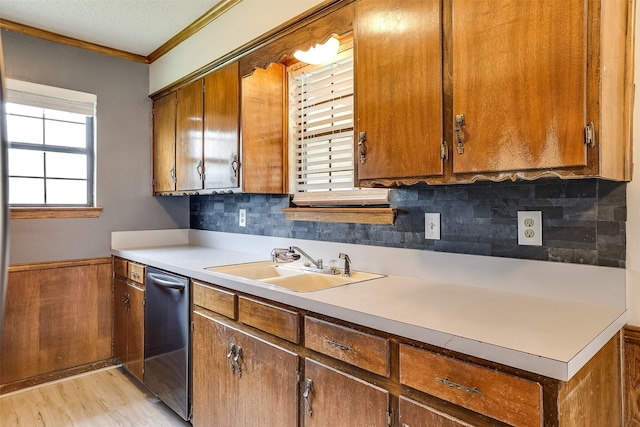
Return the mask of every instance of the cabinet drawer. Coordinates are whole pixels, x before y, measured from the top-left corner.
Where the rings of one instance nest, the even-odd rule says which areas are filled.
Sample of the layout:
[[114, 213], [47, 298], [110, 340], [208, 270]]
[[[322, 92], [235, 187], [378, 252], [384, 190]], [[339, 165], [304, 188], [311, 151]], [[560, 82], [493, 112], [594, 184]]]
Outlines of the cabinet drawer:
[[296, 343], [300, 343], [299, 322], [299, 316], [297, 312], [285, 309], [247, 298], [243, 297], [239, 297], [238, 304], [238, 315], [239, 321], [247, 325], [254, 327], [291, 342]]
[[128, 262], [128, 276], [129, 280], [142, 284], [144, 284], [145, 274], [145, 266], [143, 265], [131, 262]]
[[390, 373], [389, 354], [389, 340], [384, 338], [373, 335], [311, 317], [305, 317], [305, 344], [308, 348], [385, 377], [389, 377]]
[[236, 319], [236, 296], [234, 293], [206, 285], [206, 284], [194, 281], [193, 292], [193, 304], [222, 315], [232, 319]]
[[120, 276], [125, 278], [128, 277], [128, 268], [127, 270], [128, 263], [127, 261], [121, 258], [114, 258], [113, 261], [113, 266], [115, 275]]
[[539, 383], [464, 362], [407, 345], [400, 344], [400, 383], [514, 426], [538, 427], [542, 426], [542, 389]]
[[439, 411], [435, 409], [405, 397], [406, 396], [399, 396], [399, 419], [401, 427], [430, 427], [434, 426], [443, 427], [473, 427], [473, 426], [452, 416]]

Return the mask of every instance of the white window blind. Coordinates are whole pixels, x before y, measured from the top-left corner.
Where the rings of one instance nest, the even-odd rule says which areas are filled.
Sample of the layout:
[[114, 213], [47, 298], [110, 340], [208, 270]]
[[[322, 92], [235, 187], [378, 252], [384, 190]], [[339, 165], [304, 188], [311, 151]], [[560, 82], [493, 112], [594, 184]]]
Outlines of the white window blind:
[[95, 108], [97, 97], [93, 94], [66, 89], [48, 86], [34, 83], [11, 79], [6, 79], [6, 102], [61, 111], [89, 116], [94, 116]]
[[330, 191], [352, 189], [354, 180], [353, 139], [354, 135], [353, 124], [353, 58], [350, 50], [339, 56], [334, 63], [310, 69], [306, 67], [290, 74], [290, 110], [292, 114], [290, 138], [295, 166], [294, 175], [294, 184], [297, 192], [307, 192]]

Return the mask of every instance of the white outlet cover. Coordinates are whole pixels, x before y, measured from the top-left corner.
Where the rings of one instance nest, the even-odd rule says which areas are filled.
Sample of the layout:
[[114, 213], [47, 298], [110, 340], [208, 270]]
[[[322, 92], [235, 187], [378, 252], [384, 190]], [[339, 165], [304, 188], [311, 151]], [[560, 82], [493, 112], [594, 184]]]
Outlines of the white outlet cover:
[[425, 239], [434, 240], [441, 240], [441, 232], [440, 213], [425, 213]]
[[238, 224], [240, 227], [246, 227], [246, 209], [239, 209], [239, 213]]
[[542, 211], [517, 211], [518, 237], [518, 245], [542, 246]]

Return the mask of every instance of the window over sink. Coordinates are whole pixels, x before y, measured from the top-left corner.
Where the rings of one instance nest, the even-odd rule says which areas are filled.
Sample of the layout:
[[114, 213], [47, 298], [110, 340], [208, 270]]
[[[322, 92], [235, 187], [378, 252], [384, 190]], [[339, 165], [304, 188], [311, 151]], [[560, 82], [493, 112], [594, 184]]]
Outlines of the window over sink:
[[362, 189], [354, 187], [354, 119], [353, 48], [349, 47], [338, 54], [325, 64], [315, 65], [298, 62], [288, 67], [289, 134], [290, 186], [293, 192], [293, 203], [298, 206], [343, 206], [388, 205], [388, 189]]

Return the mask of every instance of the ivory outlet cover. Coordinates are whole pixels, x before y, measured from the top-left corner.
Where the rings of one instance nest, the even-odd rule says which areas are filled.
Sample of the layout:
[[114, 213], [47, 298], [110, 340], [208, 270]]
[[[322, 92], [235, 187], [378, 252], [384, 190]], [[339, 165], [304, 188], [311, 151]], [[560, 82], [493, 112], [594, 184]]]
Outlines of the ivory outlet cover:
[[523, 245], [542, 246], [542, 218], [541, 211], [517, 211], [518, 231], [518, 245]]
[[425, 213], [425, 239], [436, 240], [440, 240], [441, 236], [440, 213]]

